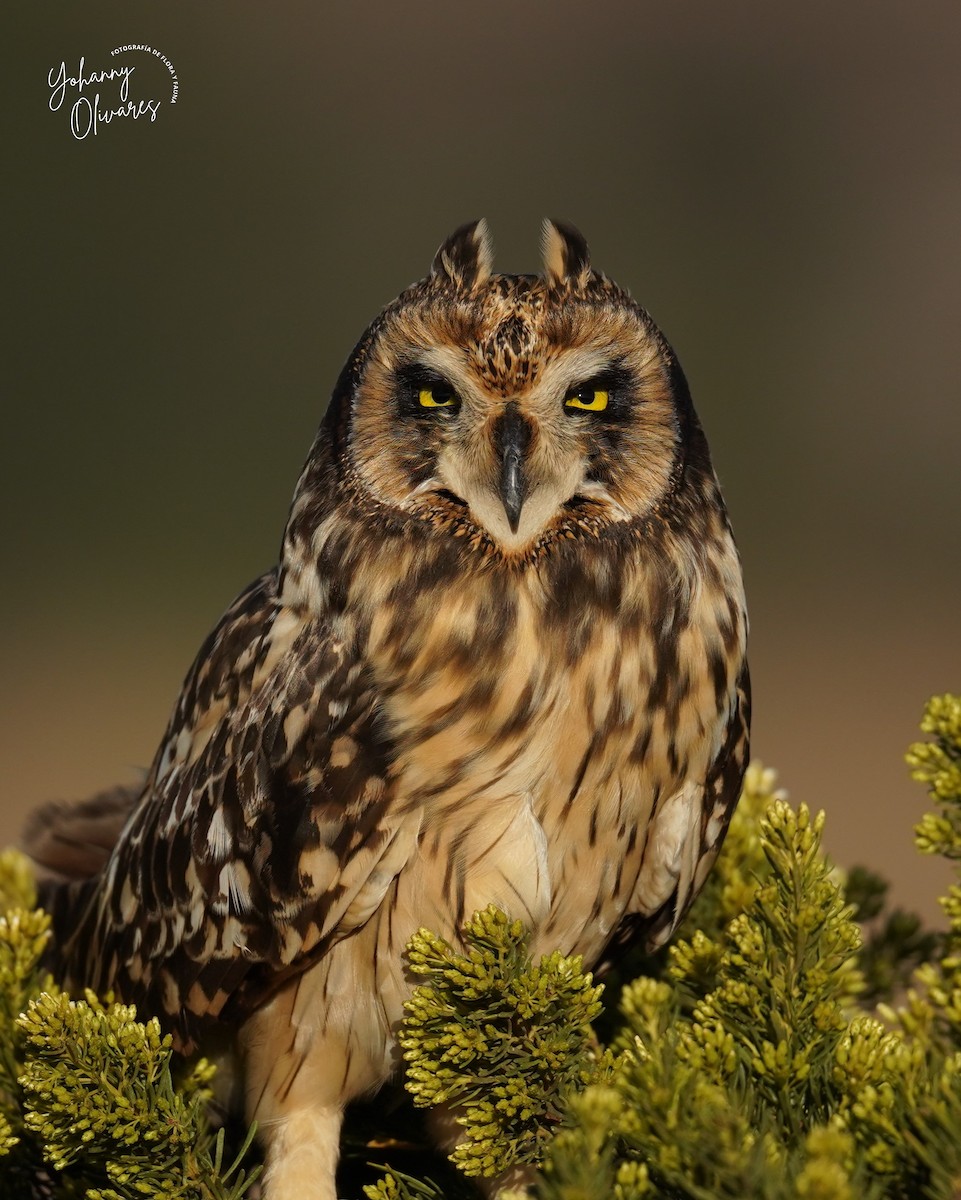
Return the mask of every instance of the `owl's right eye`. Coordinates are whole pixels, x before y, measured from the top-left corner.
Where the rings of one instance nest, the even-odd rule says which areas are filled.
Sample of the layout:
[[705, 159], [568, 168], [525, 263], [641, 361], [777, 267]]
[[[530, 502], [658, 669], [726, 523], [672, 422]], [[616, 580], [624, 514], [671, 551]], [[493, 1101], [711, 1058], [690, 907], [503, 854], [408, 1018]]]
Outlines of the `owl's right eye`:
[[420, 407], [426, 409], [455, 407], [457, 403], [457, 397], [452, 388], [444, 385], [421, 386], [418, 391], [418, 402]]
[[404, 417], [422, 418], [429, 419], [453, 416], [460, 408], [461, 398], [451, 383], [443, 375], [417, 364], [400, 368], [398, 375], [397, 401], [399, 414]]

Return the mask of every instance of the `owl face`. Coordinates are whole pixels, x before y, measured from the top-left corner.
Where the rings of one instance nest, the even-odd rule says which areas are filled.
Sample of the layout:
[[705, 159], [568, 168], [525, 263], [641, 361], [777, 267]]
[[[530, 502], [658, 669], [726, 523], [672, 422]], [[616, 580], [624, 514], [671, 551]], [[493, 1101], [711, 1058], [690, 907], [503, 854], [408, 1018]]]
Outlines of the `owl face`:
[[575, 231], [549, 223], [545, 226], [543, 276], [492, 275], [490, 248], [483, 221], [460, 229], [440, 248], [429, 276], [403, 293], [375, 324], [360, 354], [349, 400], [347, 454], [353, 485], [391, 513], [511, 557], [587, 532], [598, 536], [650, 512], [668, 491], [678, 462], [689, 400], [671, 350], [648, 316], [617, 286], [590, 268], [586, 245]]

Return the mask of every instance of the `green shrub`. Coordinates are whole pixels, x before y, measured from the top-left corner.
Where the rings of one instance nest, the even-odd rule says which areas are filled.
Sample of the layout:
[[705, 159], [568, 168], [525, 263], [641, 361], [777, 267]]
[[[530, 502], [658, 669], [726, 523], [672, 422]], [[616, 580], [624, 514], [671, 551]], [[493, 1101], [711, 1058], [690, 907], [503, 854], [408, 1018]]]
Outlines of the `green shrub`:
[[[410, 970], [422, 980], [409, 1001], [401, 1036], [408, 1090], [416, 1107], [445, 1104], [463, 1131], [451, 1158], [460, 1172], [435, 1185], [420, 1176], [440, 1173], [423, 1152], [416, 1170], [395, 1167], [363, 1189], [372, 1200], [407, 1200], [469, 1194], [465, 1176], [495, 1176], [525, 1165], [532, 1175], [528, 1194], [543, 1200], [919, 1200], [951, 1200], [961, 1193], [961, 881], [943, 899], [949, 929], [931, 934], [910, 914], [886, 911], [885, 883], [861, 868], [843, 878], [821, 852], [824, 815], [787, 804], [771, 771], [752, 767], [721, 858], [672, 947], [654, 959], [623, 963], [619, 1014], [605, 1048], [593, 1030], [602, 990], [576, 959], [554, 954], [532, 961], [525, 928], [492, 908], [474, 915], [458, 948], [422, 929], [408, 945]], [[206, 1062], [179, 1063], [155, 1021], [138, 1022], [133, 1009], [93, 997], [69, 1000], [38, 967], [50, 931], [23, 858], [10, 851], [0, 859], [0, 1060], [0, 1194], [13, 1200], [127, 1200], [138, 1196], [192, 1200], [237, 1200], [253, 1182], [236, 1159], [225, 1169], [223, 1130], [215, 1136], [206, 1116], [212, 1070]], [[919, 850], [961, 861], [961, 698], [944, 695], [929, 702], [922, 727], [931, 739], [911, 747], [907, 762], [936, 805], [915, 830]], [[357, 1118], [346, 1133], [347, 1159], [390, 1157], [390, 1146], [410, 1138], [410, 1114], [393, 1117], [374, 1139]]]

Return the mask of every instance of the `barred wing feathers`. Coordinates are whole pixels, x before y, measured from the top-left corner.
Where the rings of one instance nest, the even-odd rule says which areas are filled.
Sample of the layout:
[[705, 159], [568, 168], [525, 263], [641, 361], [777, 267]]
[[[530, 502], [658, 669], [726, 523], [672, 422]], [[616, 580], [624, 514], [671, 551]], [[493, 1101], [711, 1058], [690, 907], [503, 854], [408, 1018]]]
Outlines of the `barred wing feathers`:
[[[62, 948], [69, 975], [102, 991], [110, 988], [162, 1021], [189, 1050], [204, 1023], [222, 1016], [240, 1017], [258, 1005], [285, 977], [302, 969], [372, 914], [410, 853], [416, 832], [391, 819], [387, 747], [377, 733], [375, 699], [350, 645], [322, 623], [281, 606], [275, 598], [275, 577], [267, 574], [240, 596], [200, 652], [152, 769], [146, 789], [101, 878], [79, 886], [88, 908]], [[55, 927], [70, 920], [61, 896], [55, 907]]]
[[664, 945], [673, 935], [701, 889], [721, 849], [730, 821], [739, 799], [749, 756], [751, 701], [750, 675], [745, 661], [735, 685], [722, 740], [704, 782], [688, 786], [660, 806], [653, 817], [648, 854], [633, 897], [593, 973], [602, 977], [638, 944], [649, 955]]

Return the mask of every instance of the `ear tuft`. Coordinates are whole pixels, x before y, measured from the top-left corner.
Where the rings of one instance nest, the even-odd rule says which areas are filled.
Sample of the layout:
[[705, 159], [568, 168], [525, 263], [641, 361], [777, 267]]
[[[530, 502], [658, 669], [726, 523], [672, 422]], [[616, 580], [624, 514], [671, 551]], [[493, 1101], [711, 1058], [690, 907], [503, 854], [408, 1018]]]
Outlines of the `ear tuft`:
[[434, 276], [447, 280], [458, 288], [470, 290], [479, 286], [490, 276], [493, 262], [493, 248], [486, 221], [482, 218], [461, 226], [448, 237], [438, 250], [432, 265], [431, 272]]
[[586, 283], [591, 272], [588, 243], [576, 228], [563, 222], [545, 219], [542, 228], [541, 244], [545, 278], [550, 285], [582, 288]]

